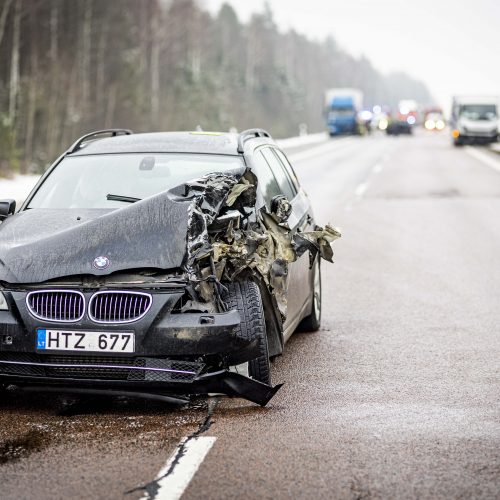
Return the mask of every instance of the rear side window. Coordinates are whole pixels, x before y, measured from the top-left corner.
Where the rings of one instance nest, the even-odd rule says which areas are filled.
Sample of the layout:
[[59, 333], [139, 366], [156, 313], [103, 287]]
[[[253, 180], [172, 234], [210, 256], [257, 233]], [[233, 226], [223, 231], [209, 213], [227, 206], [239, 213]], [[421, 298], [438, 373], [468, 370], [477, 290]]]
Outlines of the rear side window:
[[280, 189], [272, 170], [260, 150], [253, 156], [253, 169], [257, 177], [260, 188], [267, 206], [270, 208], [270, 202], [274, 196], [281, 194]]
[[275, 149], [274, 150], [275, 153], [281, 161], [284, 166], [285, 169], [294, 186], [296, 192], [298, 192], [299, 188], [299, 184], [298, 179], [293, 168], [286, 157], [282, 151]]
[[284, 194], [290, 201], [294, 198], [297, 192], [291, 181], [285, 171], [284, 167], [270, 148], [262, 148], [261, 151], [275, 176], [277, 182], [280, 188], [282, 194]]

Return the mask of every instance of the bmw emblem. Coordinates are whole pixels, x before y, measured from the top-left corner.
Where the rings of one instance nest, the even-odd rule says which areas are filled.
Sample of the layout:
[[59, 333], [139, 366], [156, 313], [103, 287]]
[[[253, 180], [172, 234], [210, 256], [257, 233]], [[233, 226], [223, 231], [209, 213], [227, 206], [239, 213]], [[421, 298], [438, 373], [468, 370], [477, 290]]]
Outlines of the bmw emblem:
[[103, 256], [100, 256], [95, 258], [92, 264], [95, 269], [102, 270], [107, 269], [110, 265], [110, 261], [107, 257]]

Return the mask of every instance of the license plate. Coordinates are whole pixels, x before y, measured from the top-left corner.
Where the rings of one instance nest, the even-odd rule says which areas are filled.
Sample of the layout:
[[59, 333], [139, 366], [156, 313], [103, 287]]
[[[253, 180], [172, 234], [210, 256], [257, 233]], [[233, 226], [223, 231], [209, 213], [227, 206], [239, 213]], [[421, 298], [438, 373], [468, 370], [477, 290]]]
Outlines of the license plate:
[[134, 333], [104, 332], [69, 331], [65, 330], [37, 329], [37, 350], [80, 351], [103, 352], [113, 352], [134, 353], [135, 341]]

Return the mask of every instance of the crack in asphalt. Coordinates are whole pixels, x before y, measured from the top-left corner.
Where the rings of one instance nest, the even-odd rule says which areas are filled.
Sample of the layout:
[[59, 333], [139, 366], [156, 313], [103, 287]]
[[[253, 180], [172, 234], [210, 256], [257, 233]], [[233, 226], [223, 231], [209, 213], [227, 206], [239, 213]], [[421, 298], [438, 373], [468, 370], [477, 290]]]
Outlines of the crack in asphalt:
[[173, 460], [168, 469], [164, 474], [150, 482], [126, 491], [125, 494], [130, 494], [139, 491], [144, 491], [150, 500], [154, 500], [156, 497], [160, 488], [159, 482], [173, 473], [181, 458], [185, 455], [187, 446], [190, 441], [198, 437], [207, 431], [208, 431], [212, 424], [212, 416], [221, 398], [216, 397], [208, 401], [208, 411], [206, 416], [202, 422], [199, 425], [198, 429], [188, 436], [178, 447]]

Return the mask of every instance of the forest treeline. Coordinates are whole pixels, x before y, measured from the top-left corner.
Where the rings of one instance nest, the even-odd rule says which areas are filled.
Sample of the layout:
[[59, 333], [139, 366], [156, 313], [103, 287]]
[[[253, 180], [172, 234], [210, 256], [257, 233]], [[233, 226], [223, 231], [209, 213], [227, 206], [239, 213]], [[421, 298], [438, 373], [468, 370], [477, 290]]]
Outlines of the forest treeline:
[[398, 99], [411, 97], [426, 103], [430, 97], [424, 85], [403, 74], [382, 75], [364, 58], [355, 58], [337, 46], [333, 39], [315, 42], [293, 31], [283, 33], [278, 30], [269, 7], [243, 24], [231, 6], [224, 4], [216, 16], [209, 14], [194, 0], [0, 0], [0, 175], [8, 175], [11, 171], [30, 172], [41, 171], [66, 147], [80, 135], [91, 130], [113, 127], [130, 128], [137, 131], [194, 129], [198, 124], [206, 130], [223, 130], [261, 126], [269, 129], [275, 137], [296, 136], [299, 124], [306, 123], [310, 132], [323, 129], [322, 107], [324, 90], [329, 87], [348, 86], [362, 88], [369, 104], [382, 103], [394, 105]]

